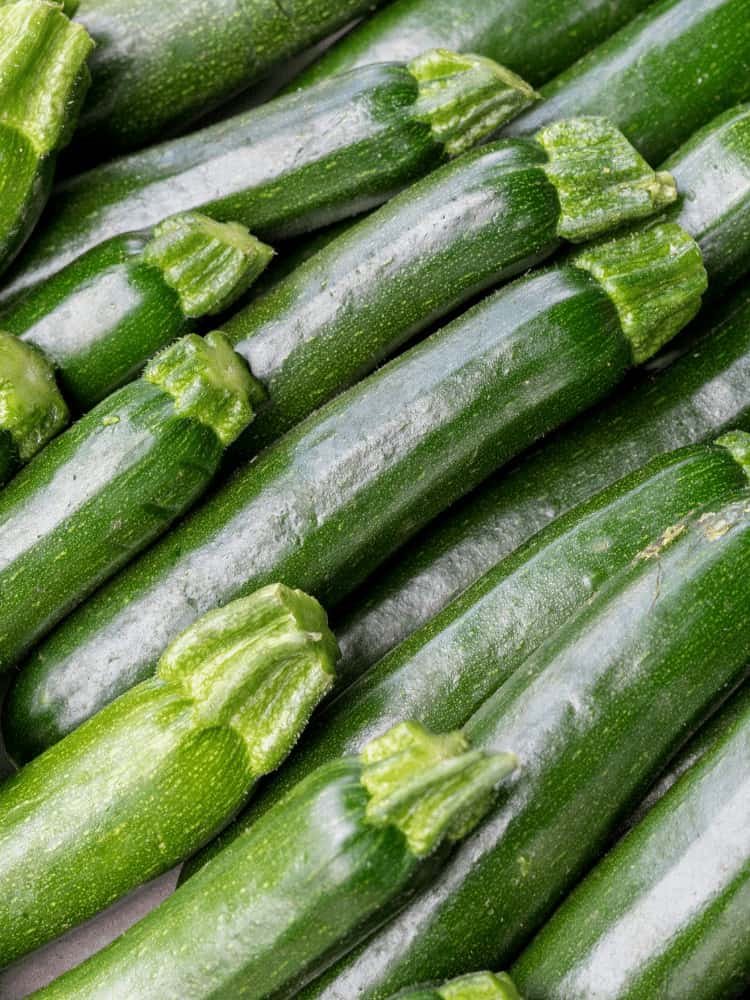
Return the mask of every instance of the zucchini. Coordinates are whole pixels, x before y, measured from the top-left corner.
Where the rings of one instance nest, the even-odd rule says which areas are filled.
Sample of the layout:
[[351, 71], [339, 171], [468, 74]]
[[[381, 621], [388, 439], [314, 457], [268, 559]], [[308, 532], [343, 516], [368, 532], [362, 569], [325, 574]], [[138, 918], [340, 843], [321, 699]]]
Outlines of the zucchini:
[[390, 1000], [522, 1000], [512, 981], [508, 975], [502, 973], [497, 975], [487, 972], [470, 974], [440, 985], [404, 990]]
[[1, 294], [4, 299], [49, 277], [75, 258], [113, 236], [158, 225], [169, 214], [199, 209], [218, 221], [238, 221], [269, 242], [307, 232], [381, 204], [399, 190], [454, 155], [464, 152], [537, 98], [533, 89], [492, 61], [440, 51], [426, 53], [408, 64], [373, 65], [321, 84], [304, 93], [285, 96], [188, 135], [130, 155], [62, 182], [50, 204], [48, 224], [32, 241]]
[[37, 223], [51, 191], [57, 153], [69, 140], [90, 80], [86, 61], [92, 48], [92, 41], [83, 28], [72, 24], [56, 3], [39, 0], [17, 0], [12, 4], [0, 5], [0, 155], [0, 273], [5, 270], [25, 243]]
[[574, 891], [516, 963], [513, 972], [527, 1000], [557, 1000], [596, 996], [602, 1000], [629, 1000], [649, 996], [678, 997], [682, 1000], [725, 1000], [746, 996], [750, 967], [747, 918], [750, 899], [750, 781], [747, 766], [750, 755], [750, 690], [746, 687], [722, 715], [720, 728], [712, 727], [710, 744], [703, 754], [629, 834], [625, 836]]
[[330, 607], [363, 580], [399, 544], [533, 440], [609, 392], [630, 366], [672, 334], [697, 310], [706, 279], [697, 246], [677, 225], [651, 227], [581, 251], [571, 260], [518, 279], [311, 416], [238, 473], [198, 511], [73, 615], [39, 648], [18, 679], [6, 708], [6, 736], [14, 756], [25, 759], [51, 744], [128, 687], [149, 675], [169, 640], [204, 612], [274, 580], [303, 589]]
[[242, 805], [259, 779], [277, 767], [295, 743], [314, 707], [332, 684], [337, 648], [322, 608], [308, 596], [281, 586], [271, 586], [202, 618], [165, 651], [153, 676], [122, 696], [77, 731], [0, 786], [0, 965], [5, 965], [88, 918], [141, 883], [169, 869], [200, 846]]
[[303, 997], [379, 999], [416, 981], [459, 974], [467, 968], [498, 968], [516, 954], [595, 860], [668, 759], [717, 701], [745, 675], [750, 651], [750, 629], [745, 582], [750, 568], [750, 507], [746, 490], [737, 498], [675, 524], [599, 591], [595, 598], [538, 648], [463, 728], [468, 738], [477, 747], [512, 746], [520, 761], [518, 776], [496, 810], [456, 853], [435, 882], [390, 923], [303, 994]]
[[346, 688], [347, 674], [338, 674], [345, 689], [326, 708], [302, 747], [245, 814], [184, 868], [185, 878], [250, 825], [298, 781], [323, 762], [360, 749], [367, 740], [407, 717], [439, 731], [460, 726], [500, 687], [521, 663], [617, 572], [625, 567], [651, 540], [694, 509], [721, 502], [750, 484], [750, 464], [746, 464], [750, 436], [737, 432], [713, 444], [694, 446], [661, 456], [556, 521], [489, 572], [356, 681]]
[[470, 153], [429, 175], [321, 249], [263, 296], [230, 319], [222, 328], [264, 387], [269, 401], [242, 439], [241, 452], [245, 458], [272, 441], [334, 395], [368, 373], [409, 338], [492, 285], [521, 272], [553, 253], [562, 239], [581, 242], [631, 219], [644, 218], [678, 197], [671, 176], [654, 172], [617, 131], [602, 119], [581, 119], [558, 123], [541, 131], [533, 140], [506, 140]]
[[[695, 352], [677, 363], [674, 372], [637, 378], [633, 386], [571, 428], [565, 428], [510, 472], [505, 470], [417, 538], [337, 614], [336, 629], [342, 651], [342, 673], [360, 673], [425, 623], [500, 560], [553, 519], [645, 463], [655, 455], [693, 442], [709, 440], [736, 426], [750, 431], [750, 303], [745, 308], [746, 293], [738, 293], [735, 317], [721, 321], [712, 311], [701, 326], [706, 332]], [[682, 198], [666, 215], [689, 231], [700, 245], [709, 280], [708, 293], [715, 298], [725, 294], [729, 284], [750, 268], [750, 109], [746, 106], [726, 113], [704, 128], [663, 165], [673, 174]]]
[[258, 390], [244, 365], [220, 333], [201, 338], [191, 333], [151, 361], [142, 378], [112, 394], [64, 433], [55, 438], [0, 494], [0, 670], [12, 666], [38, 639], [107, 578], [160, 534], [203, 493], [216, 471], [224, 450], [252, 418], [251, 400]]
[[558, 118], [589, 114], [604, 115], [617, 125], [650, 162], [660, 162], [708, 120], [727, 108], [750, 97], [750, 22], [746, 0], [659, 0], [545, 86], [542, 91], [544, 101], [537, 110], [525, 114], [507, 130], [511, 135], [529, 134]]
[[191, 329], [197, 319], [223, 311], [243, 294], [268, 264], [273, 252], [236, 223], [218, 224], [207, 217], [193, 212], [167, 219], [150, 231], [120, 235], [87, 252], [37, 288], [32, 289], [0, 312], [0, 327], [41, 349], [53, 363], [65, 399], [77, 413], [84, 412], [137, 375], [151, 356]]
[[405, 61], [432, 45], [473, 52], [497, 59], [535, 85], [539, 85], [563, 70], [592, 47], [615, 31], [646, 6], [650, 0], [588, 0], [584, 5], [577, 0], [463, 0], [460, 4], [452, 0], [396, 0], [355, 28], [292, 82], [291, 86], [302, 87], [366, 64], [392, 60]]
[[379, 0], [288, 0], [282, 4], [265, 0], [221, 0], [208, 5], [202, 0], [168, 0], [156, 5], [149, 0], [79, 0], [75, 16], [98, 42], [91, 64], [93, 84], [81, 118], [80, 138], [97, 156], [110, 155], [148, 144], [187, 125], [196, 118], [284, 63], [287, 59], [378, 5]]
[[342, 759], [319, 769], [262, 822], [110, 946], [38, 993], [38, 997], [178, 998], [240, 997], [255, 1000], [270, 996], [289, 996], [395, 910], [445, 862], [451, 844], [467, 835], [491, 807], [497, 790], [516, 763], [512, 754], [473, 752], [459, 732], [435, 737], [414, 723], [404, 724], [368, 744], [361, 755]]

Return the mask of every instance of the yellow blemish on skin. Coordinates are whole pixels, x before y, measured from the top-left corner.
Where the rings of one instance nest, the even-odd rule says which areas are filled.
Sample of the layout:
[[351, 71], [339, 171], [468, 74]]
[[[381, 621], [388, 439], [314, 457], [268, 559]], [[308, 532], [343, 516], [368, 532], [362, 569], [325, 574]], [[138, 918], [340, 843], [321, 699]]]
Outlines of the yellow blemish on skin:
[[658, 539], [651, 543], [635, 557], [636, 561], [646, 560], [657, 557], [676, 539], [685, 532], [687, 525], [682, 521], [667, 528]]
[[703, 527], [705, 537], [710, 541], [716, 541], [726, 535], [733, 525], [731, 522], [724, 518], [717, 518], [712, 514], [705, 514], [700, 518], [698, 523]]

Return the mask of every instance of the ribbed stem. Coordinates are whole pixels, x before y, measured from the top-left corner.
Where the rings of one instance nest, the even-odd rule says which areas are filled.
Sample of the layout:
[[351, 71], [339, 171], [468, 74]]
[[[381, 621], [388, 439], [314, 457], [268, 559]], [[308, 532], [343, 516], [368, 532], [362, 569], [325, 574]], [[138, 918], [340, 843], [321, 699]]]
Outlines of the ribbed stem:
[[225, 446], [230, 445], [253, 419], [253, 404], [264, 398], [264, 391], [250, 373], [244, 361], [235, 353], [226, 337], [219, 332], [211, 332], [204, 339], [192, 333], [173, 344], [151, 360], [142, 377], [173, 397], [177, 411], [210, 427]]
[[293, 747], [309, 719], [312, 711], [334, 684], [334, 666], [339, 654], [335, 638], [328, 627], [326, 613], [316, 600], [303, 593], [278, 584], [271, 585], [204, 616], [171, 644], [158, 662], [157, 676], [182, 688], [196, 704], [196, 716], [202, 725], [227, 725], [233, 727], [245, 741], [252, 771], [256, 778], [275, 770]]
[[584, 117], [555, 122], [539, 131], [535, 138], [547, 154], [549, 161], [545, 169], [558, 194], [561, 212], [558, 224], [558, 235], [573, 242], [580, 242], [605, 233], [626, 222], [648, 217], [676, 200], [678, 191], [670, 173], [654, 171], [620, 131], [606, 119], [598, 117]]
[[448, 156], [457, 156], [476, 145], [537, 100], [539, 96], [526, 82], [506, 68], [487, 58], [470, 54], [459, 54], [443, 49], [434, 49], [420, 55], [407, 66], [418, 82], [419, 90], [416, 106], [416, 117], [430, 124], [434, 135], [443, 145]]
[[676, 223], [663, 223], [639, 230], [589, 247], [570, 258], [574, 266], [587, 271], [601, 284], [617, 309], [623, 332], [630, 343], [634, 362], [639, 363], [648, 359], [688, 323], [697, 313], [707, 286], [707, 277], [698, 244]]
[[153, 237], [144, 250], [144, 260], [161, 271], [165, 282], [177, 293], [184, 316], [191, 318], [213, 315], [226, 309], [249, 288], [271, 262], [274, 251], [249, 233], [245, 227], [237, 223], [219, 223], [197, 212], [188, 212], [167, 219], [154, 229]]
[[458, 840], [471, 831], [493, 805], [498, 787], [517, 764], [516, 756], [507, 753], [491, 754], [471, 750], [465, 737], [460, 731], [440, 736], [432, 734], [415, 721], [398, 725], [366, 746], [360, 756], [363, 767], [361, 782], [369, 794], [367, 820], [377, 826], [395, 825], [403, 834], [415, 856], [424, 856], [436, 849], [445, 840]]
[[94, 44], [83, 27], [70, 22], [57, 4], [39, 0], [18, 0], [0, 9], [0, 121], [15, 128], [31, 142], [40, 158], [64, 146], [69, 139], [90, 81], [86, 60]]
[[69, 412], [57, 386], [53, 367], [38, 349], [9, 334], [0, 332], [0, 427], [10, 434], [22, 462], [27, 462], [52, 438], [66, 426], [69, 420]]
[[746, 477], [750, 480], [750, 434], [739, 430], [735, 430], [726, 433], [717, 439], [715, 443], [720, 446], [728, 450], [734, 459], [740, 466]]

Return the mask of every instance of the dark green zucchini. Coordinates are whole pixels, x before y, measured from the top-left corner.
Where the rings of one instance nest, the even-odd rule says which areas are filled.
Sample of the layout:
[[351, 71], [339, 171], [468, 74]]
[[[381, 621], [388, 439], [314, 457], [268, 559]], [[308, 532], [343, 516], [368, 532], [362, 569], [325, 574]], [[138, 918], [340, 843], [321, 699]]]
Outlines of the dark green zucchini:
[[0, 670], [12, 666], [33, 644], [93, 590], [160, 534], [201, 495], [213, 478], [224, 450], [253, 417], [251, 404], [258, 390], [245, 366], [220, 333], [202, 338], [192, 333], [165, 350], [148, 365], [142, 378], [115, 392], [53, 441], [0, 493]]
[[625, 836], [573, 892], [516, 963], [512, 972], [527, 1000], [564, 1000], [592, 996], [606, 1000], [638, 1000], [645, 997], [673, 997], [682, 1000], [729, 1000], [746, 996], [750, 973], [750, 944], [747, 920], [750, 907], [750, 691], [746, 686], [711, 729], [710, 742], [701, 756], [629, 834]]
[[197, 319], [223, 311], [244, 293], [269, 262], [273, 252], [236, 223], [221, 224], [192, 211], [166, 220], [152, 230], [115, 237], [86, 253], [48, 280], [0, 311], [0, 327], [41, 349], [53, 363], [66, 400], [76, 412], [84, 412], [137, 375], [150, 357], [188, 331]]
[[390, 1000], [522, 1000], [509, 975], [481, 972], [467, 975], [444, 984], [408, 989], [393, 996]]
[[183, 137], [125, 157], [65, 181], [53, 196], [44, 230], [33, 238], [0, 297], [6, 298], [49, 277], [84, 252], [114, 236], [155, 225], [169, 215], [198, 208], [218, 221], [238, 221], [269, 242], [310, 231], [376, 206], [453, 155], [464, 152], [537, 98], [534, 92], [516, 76], [488, 60], [438, 51], [423, 54], [407, 66], [393, 63], [367, 67], [323, 83], [303, 93], [286, 96]]
[[320, 250], [267, 293], [231, 318], [222, 328], [267, 392], [268, 401], [238, 445], [241, 456], [252, 455], [337, 393], [367, 374], [412, 336], [484, 290], [521, 272], [553, 253], [563, 239], [581, 242], [627, 221], [648, 216], [678, 197], [670, 175], [653, 171], [619, 132], [602, 119], [588, 118], [560, 122], [541, 131], [533, 140], [506, 140], [468, 154], [429, 175]]
[[[516, 468], [493, 479], [410, 544], [337, 615], [336, 628], [343, 654], [342, 671], [348, 673], [365, 669], [444, 608], [454, 597], [551, 520], [659, 454], [692, 442], [709, 440], [734, 426], [750, 430], [750, 304], [745, 308], [745, 293], [738, 293], [736, 315], [724, 322], [711, 312], [700, 327], [706, 331], [698, 346], [674, 370], [655, 377], [637, 377], [634, 386], [572, 427], [563, 430]], [[725, 113], [700, 132], [666, 163], [683, 195], [667, 216], [683, 225], [699, 243], [709, 278], [709, 293], [716, 297], [750, 267], [750, 110], [747, 106]]]
[[750, 21], [746, 0], [660, 0], [545, 86], [541, 92], [545, 99], [538, 110], [525, 114], [507, 130], [509, 135], [529, 134], [558, 118], [597, 113], [610, 118], [651, 162], [660, 162], [703, 124], [722, 111], [750, 97]]
[[467, 968], [502, 968], [526, 943], [605, 848], [613, 834], [677, 748], [717, 701], [745, 675], [750, 651], [750, 617], [746, 614], [750, 565], [750, 507], [747, 490], [736, 499], [674, 525], [599, 591], [593, 600], [537, 649], [463, 728], [471, 743], [481, 747], [512, 746], [521, 761], [510, 791], [483, 825], [464, 843], [435, 882], [391, 922], [302, 996], [374, 1000], [429, 977], [447, 978]]
[[185, 878], [250, 825], [300, 779], [322, 763], [346, 753], [356, 753], [368, 739], [404, 719], [413, 718], [438, 731], [462, 726], [536, 648], [550, 636], [610, 578], [626, 566], [653, 538], [696, 508], [724, 501], [750, 482], [747, 454], [750, 437], [738, 432], [720, 440], [726, 447], [712, 444], [693, 446], [658, 458], [548, 526], [521, 549], [500, 563], [356, 681], [346, 688], [347, 674], [338, 673], [345, 690], [328, 705], [301, 748], [247, 812], [184, 868]]
[[6, 738], [14, 756], [25, 759], [52, 743], [134, 683], [151, 674], [158, 657], [174, 635], [202, 613], [273, 580], [304, 589], [329, 607], [349, 592], [408, 537], [541, 434], [576, 414], [610, 391], [634, 362], [643, 359], [696, 312], [706, 280], [697, 245], [674, 223], [651, 227], [580, 251], [570, 260], [518, 279], [311, 416], [238, 473], [201, 508], [70, 617], [25, 666], [6, 705]]
[[269, 996], [288, 997], [400, 907], [444, 864], [451, 845], [467, 835], [491, 808], [498, 788], [516, 765], [514, 754], [473, 752], [460, 732], [436, 737], [414, 723], [405, 723], [369, 744], [359, 756], [345, 758], [318, 770], [258, 825], [114, 943], [37, 994], [44, 998], [82, 996], [152, 1000], [182, 997], [201, 1000], [222, 996], [260, 1000]]
[[331, 686], [337, 650], [322, 607], [308, 596], [281, 586], [271, 586], [202, 618], [166, 650], [153, 677], [132, 689], [66, 739], [0, 786], [0, 967], [84, 921], [127, 892], [191, 854], [231, 817], [247, 798], [257, 781], [279, 765], [299, 736], [316, 704]]
[[12, 4], [0, 5], [0, 211], [0, 273], [5, 270], [27, 240], [39, 219], [51, 191], [57, 153], [69, 140], [90, 81], [86, 61], [93, 47], [91, 39], [83, 28], [70, 22], [57, 4], [43, 0], [17, 0]]
[[293, 81], [292, 87], [305, 86], [362, 65], [392, 60], [407, 61], [428, 46], [445, 46], [460, 51], [471, 51], [499, 60], [535, 85], [541, 84], [567, 67], [592, 47], [615, 31], [646, 6], [650, 0], [484, 0], [397, 0], [362, 23], [326, 52], [320, 59]]

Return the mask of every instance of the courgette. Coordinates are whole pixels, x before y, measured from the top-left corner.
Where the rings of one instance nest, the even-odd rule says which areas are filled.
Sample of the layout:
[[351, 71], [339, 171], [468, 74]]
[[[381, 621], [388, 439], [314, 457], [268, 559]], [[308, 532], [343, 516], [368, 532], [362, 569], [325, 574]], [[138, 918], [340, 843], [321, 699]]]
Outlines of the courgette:
[[201, 338], [191, 333], [151, 361], [142, 378], [111, 395], [52, 442], [0, 493], [0, 670], [10, 667], [48, 630], [100, 584], [160, 534], [202, 494], [215, 474], [223, 452], [252, 418], [252, 402], [258, 390], [246, 368], [220, 333]]
[[51, 191], [57, 153], [69, 140], [90, 80], [87, 62], [93, 43], [83, 27], [72, 24], [56, 3], [39, 0], [18, 0], [0, 7], [0, 145], [0, 272], [5, 270], [27, 240], [39, 219]]
[[[734, 427], [750, 430], [750, 303], [745, 307], [746, 293], [737, 293], [734, 318], [720, 319], [713, 309], [698, 327], [706, 333], [672, 373], [636, 378], [633, 387], [560, 433], [510, 471], [503, 471], [406, 547], [336, 615], [336, 630], [342, 650], [342, 673], [361, 672], [421, 626], [494, 565], [556, 517], [647, 462], [654, 455], [698, 441], [707, 441]], [[709, 280], [708, 294], [717, 300], [750, 266], [750, 109], [746, 106], [725, 113], [697, 134], [664, 164], [675, 178], [682, 197], [666, 216], [685, 227], [700, 245]], [[697, 343], [695, 333], [686, 343]]]
[[16, 759], [25, 759], [51, 744], [128, 687], [152, 673], [157, 659], [174, 635], [202, 613], [275, 579], [307, 591], [329, 608], [366, 577], [399, 544], [533, 440], [609, 392], [633, 363], [645, 358], [696, 313], [706, 281], [698, 247], [676, 224], [653, 226], [580, 251], [570, 260], [518, 279], [311, 416], [238, 473], [201, 508], [70, 617], [36, 653], [23, 670], [6, 707], [6, 738]]
[[492, 61], [440, 51], [427, 52], [406, 65], [392, 63], [366, 67], [299, 93], [282, 97], [191, 134], [124, 157], [62, 182], [51, 201], [46, 226], [31, 242], [0, 296], [6, 298], [49, 277], [75, 258], [113, 236], [158, 225], [168, 215], [199, 209], [218, 221], [238, 221], [269, 242], [304, 233], [381, 204], [399, 190], [454, 155], [464, 152], [537, 98], [533, 89]]
[[166, 870], [201, 846], [242, 805], [259, 779], [276, 768], [296, 741], [313, 709], [332, 684], [337, 649], [322, 607], [308, 596], [281, 586], [271, 586], [203, 617], [166, 650], [153, 677], [129, 691], [77, 731], [0, 786], [0, 965], [4, 965], [78, 924], [140, 884]]
[[511, 979], [507, 974], [473, 973], [440, 985], [405, 990], [393, 996], [390, 1000], [522, 1000]]
[[39, 993], [41, 998], [84, 996], [142, 1000], [189, 997], [193, 1000], [221, 996], [258, 1000], [271, 996], [289, 996], [396, 910], [444, 864], [451, 844], [467, 835], [492, 806], [496, 792], [516, 763], [512, 754], [473, 752], [460, 732], [436, 737], [410, 722], [369, 743], [360, 755], [343, 759], [318, 770], [262, 822], [110, 946]]
[[617, 125], [650, 162], [660, 162], [708, 120], [736, 103], [750, 98], [750, 19], [746, 0], [659, 0], [545, 86], [542, 91], [544, 99], [538, 110], [525, 114], [506, 131], [513, 135], [529, 134], [559, 118], [590, 114], [604, 115]]
[[251, 808], [185, 867], [185, 878], [250, 825], [299, 780], [320, 764], [343, 754], [357, 752], [367, 740], [408, 717], [439, 731], [462, 726], [536, 648], [550, 636], [610, 578], [626, 566], [651, 540], [694, 509], [721, 502], [750, 483], [749, 436], [737, 431], [714, 444], [693, 446], [658, 458], [556, 521], [488, 573], [347, 688], [347, 674], [338, 674], [344, 690], [325, 708], [305, 742]]
[[649, 0], [588, 0], [584, 5], [578, 0], [460, 0], [397, 0], [356, 27], [292, 82], [291, 87], [299, 88], [363, 65], [391, 60], [407, 61], [428, 46], [446, 46], [459, 51], [471, 51], [496, 59], [538, 86], [567, 67], [591, 48], [618, 29], [648, 4]]
[[654, 172], [617, 131], [602, 119], [587, 118], [557, 123], [541, 131], [533, 140], [506, 140], [466, 155], [429, 175], [321, 249], [272, 289], [230, 319], [222, 328], [267, 392], [268, 402], [242, 440], [239, 452], [246, 457], [268, 444], [333, 396], [374, 369], [409, 338], [493, 284], [497, 284], [551, 255], [563, 239], [580, 242], [617, 227], [619, 223], [648, 216], [678, 197], [671, 176]]
[[625, 836], [574, 891], [515, 964], [513, 973], [527, 1000], [572, 1000], [583, 996], [606, 1000], [628, 1000], [660, 996], [691, 1000], [728, 1000], [745, 996], [750, 975], [750, 947], [747, 920], [750, 903], [750, 779], [747, 765], [750, 758], [750, 689], [746, 688], [724, 712], [703, 754], [629, 834]]
[[746, 490], [738, 498], [676, 523], [600, 590], [593, 600], [537, 649], [463, 728], [476, 747], [513, 746], [521, 764], [509, 791], [486, 822], [462, 845], [434, 883], [368, 942], [337, 965], [302, 996], [372, 1000], [431, 977], [446, 978], [473, 968], [500, 968], [521, 949], [594, 861], [673, 753], [717, 701], [745, 675], [750, 649], [750, 624], [745, 583], [750, 569], [750, 506]]
[[272, 251], [236, 223], [218, 224], [202, 214], [192, 212], [167, 219], [150, 231], [120, 235], [87, 252], [37, 288], [32, 289], [0, 312], [0, 327], [41, 349], [54, 366], [62, 393], [73, 410], [81, 414], [138, 374], [149, 358], [195, 326], [195, 320], [224, 311], [249, 288], [271, 259]]

